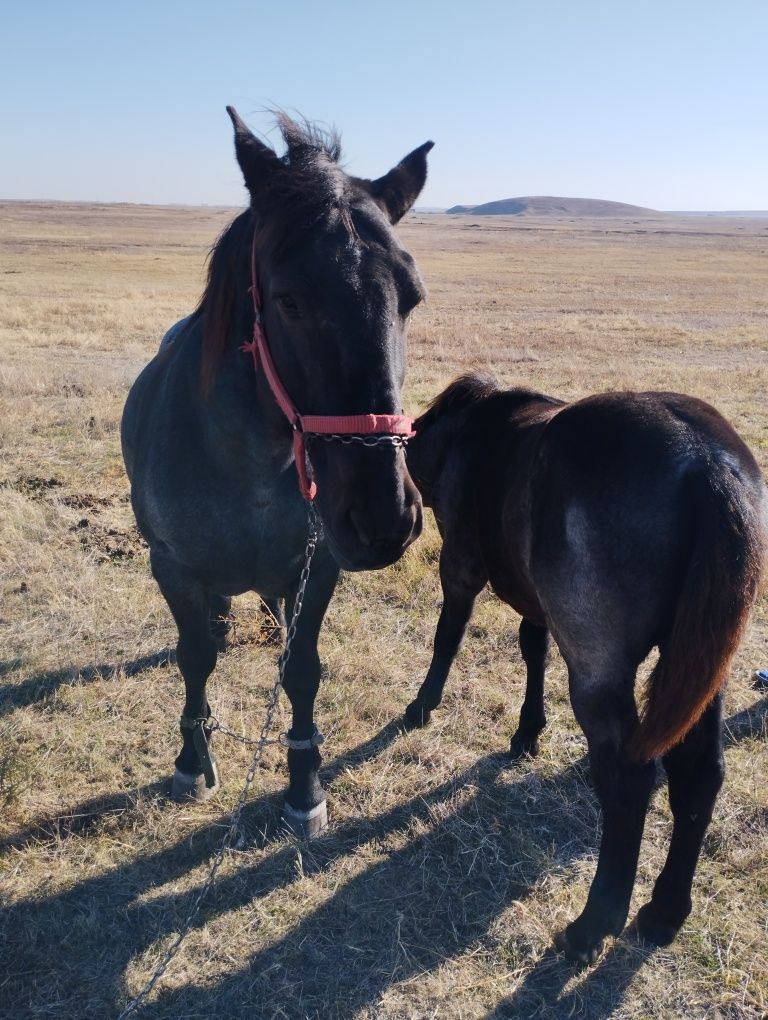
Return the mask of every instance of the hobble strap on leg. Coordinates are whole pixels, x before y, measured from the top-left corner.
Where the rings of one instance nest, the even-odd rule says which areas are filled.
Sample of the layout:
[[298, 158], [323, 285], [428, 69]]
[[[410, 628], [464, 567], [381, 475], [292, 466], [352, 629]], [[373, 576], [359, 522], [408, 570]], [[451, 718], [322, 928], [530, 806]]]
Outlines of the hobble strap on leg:
[[323, 743], [325, 738], [316, 725], [313, 734], [309, 739], [299, 740], [290, 737], [288, 733], [282, 734], [279, 740], [281, 745], [290, 750], [308, 750]]
[[193, 745], [200, 761], [205, 779], [206, 787], [210, 789], [217, 785], [217, 777], [214, 762], [209, 749], [208, 742], [204, 728], [208, 720], [201, 718], [191, 718], [182, 714], [180, 721], [181, 728], [191, 730], [192, 734]]

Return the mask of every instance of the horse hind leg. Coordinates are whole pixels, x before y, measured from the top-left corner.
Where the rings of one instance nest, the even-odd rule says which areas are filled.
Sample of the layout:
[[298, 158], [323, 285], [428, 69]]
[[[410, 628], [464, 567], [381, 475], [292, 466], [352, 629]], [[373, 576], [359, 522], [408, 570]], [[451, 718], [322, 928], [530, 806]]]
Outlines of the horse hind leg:
[[546, 724], [543, 696], [545, 673], [549, 649], [549, 634], [547, 628], [524, 618], [521, 622], [519, 632], [519, 641], [521, 652], [527, 671], [526, 692], [520, 715], [518, 727], [511, 740], [510, 749], [510, 756], [514, 761], [525, 754], [534, 755], [538, 754], [538, 738]]
[[637, 918], [638, 933], [647, 941], [657, 945], [667, 945], [672, 941], [691, 910], [691, 891], [693, 878], [703, 841], [724, 776], [721, 715], [722, 697], [720, 693], [684, 740], [662, 758], [668, 776], [669, 796], [674, 821], [671, 842], [666, 862], [655, 884], [651, 900], [640, 909]]
[[584, 910], [556, 939], [557, 944], [569, 957], [582, 963], [593, 963], [599, 954], [605, 937], [620, 933], [626, 922], [637, 866], [647, 807], [655, 775], [655, 762], [640, 764], [630, 758], [625, 749], [628, 738], [635, 728], [637, 718], [633, 694], [634, 670], [605, 671], [602, 667], [599, 673], [569, 671], [572, 704], [577, 718], [587, 738], [592, 776], [603, 815], [602, 834], [597, 868]]
[[182, 749], [176, 760], [171, 792], [174, 799], [206, 800], [218, 788], [218, 775], [215, 759], [210, 748], [211, 730], [203, 721], [211, 717], [206, 695], [206, 683], [215, 666], [217, 658], [217, 643], [211, 631], [212, 603], [210, 594], [194, 575], [161, 552], [151, 550], [152, 572], [171, 611], [178, 629], [177, 662], [185, 684], [185, 700], [181, 723]]

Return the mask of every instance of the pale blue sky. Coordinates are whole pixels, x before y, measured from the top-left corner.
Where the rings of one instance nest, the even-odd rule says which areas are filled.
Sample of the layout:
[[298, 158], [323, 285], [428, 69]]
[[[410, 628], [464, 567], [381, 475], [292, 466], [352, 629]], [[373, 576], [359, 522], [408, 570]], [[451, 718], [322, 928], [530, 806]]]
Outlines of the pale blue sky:
[[463, 0], [380, 0], [372, 4], [342, 0], [218, 0], [0, 0], [0, 197], [229, 204], [244, 202], [225, 105], [232, 102], [254, 129], [268, 130], [267, 104], [279, 105], [334, 124], [342, 130], [348, 169], [363, 176], [377, 176], [427, 138], [435, 139], [429, 182], [419, 204], [439, 206], [529, 194], [548, 194], [611, 199], [666, 209], [768, 209], [768, 0], [611, 0]]

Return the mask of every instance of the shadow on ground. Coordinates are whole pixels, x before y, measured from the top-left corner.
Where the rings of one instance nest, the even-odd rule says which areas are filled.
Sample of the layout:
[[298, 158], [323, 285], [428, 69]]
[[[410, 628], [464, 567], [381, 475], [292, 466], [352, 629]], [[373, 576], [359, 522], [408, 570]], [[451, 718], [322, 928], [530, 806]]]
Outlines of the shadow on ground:
[[[269, 905], [254, 911], [259, 901], [309, 875], [337, 867], [368, 843], [371, 863], [346, 881], [282, 935], [247, 959], [236, 958], [223, 978], [196, 981], [193, 972], [182, 989], [165, 989], [135, 1014], [144, 1018], [285, 1017], [333, 1017], [344, 1020], [375, 1006], [395, 983], [424, 981], [442, 965], [468, 952], [514, 955], [518, 964], [532, 952], [529, 944], [516, 944], [514, 932], [499, 933], [493, 922], [514, 901], [523, 901], [542, 878], [596, 849], [593, 800], [583, 757], [552, 777], [542, 777], [530, 762], [511, 770], [504, 757], [491, 754], [447, 782], [380, 815], [333, 826], [329, 833], [302, 851], [276, 834], [276, 798], [258, 798], [248, 805], [243, 825], [250, 835], [256, 834], [266, 855], [223, 876], [205, 902], [193, 926], [198, 930], [241, 908], [250, 908], [248, 925], [270, 924]], [[220, 818], [170, 847], [82, 881], [63, 893], [23, 900], [0, 914], [5, 970], [3, 999], [11, 1007], [6, 1016], [112, 1017], [125, 1002], [124, 974], [130, 961], [178, 931], [200, 886], [181, 894], [167, 891], [169, 885], [209, 859], [223, 836]], [[563, 991], [576, 971], [552, 951], [545, 953], [512, 994], [487, 1014], [488, 1018], [587, 1015], [593, 1020], [610, 1016], [620, 1004], [630, 981], [650, 955], [630, 939], [621, 940], [573, 990]], [[91, 819], [87, 825], [35, 823], [5, 843], [12, 848], [37, 840], [88, 839], [106, 819], [134, 828], [136, 801], [160, 795], [156, 786], [83, 804], [64, 817]], [[401, 736], [399, 724], [391, 723], [369, 740], [328, 764], [322, 773], [333, 797], [333, 781], [364, 760], [373, 759]], [[768, 710], [768, 700], [762, 699], [726, 722], [731, 742], [762, 730]], [[583, 803], [585, 824], [578, 831], [557, 829], [558, 807]], [[580, 1001], [589, 993], [589, 1012], [581, 1013]], [[213, 946], [214, 955], [227, 954], [226, 946]]]
[[[131, 677], [148, 670], [172, 664], [176, 661], [175, 649], [166, 648], [157, 652], [121, 663], [111, 663], [93, 664], [82, 667], [70, 667], [38, 673], [19, 683], [11, 683], [0, 686], [0, 717], [43, 700], [63, 686], [82, 684], [111, 679], [120, 676]], [[22, 666], [21, 659], [0, 663], [0, 677]]]

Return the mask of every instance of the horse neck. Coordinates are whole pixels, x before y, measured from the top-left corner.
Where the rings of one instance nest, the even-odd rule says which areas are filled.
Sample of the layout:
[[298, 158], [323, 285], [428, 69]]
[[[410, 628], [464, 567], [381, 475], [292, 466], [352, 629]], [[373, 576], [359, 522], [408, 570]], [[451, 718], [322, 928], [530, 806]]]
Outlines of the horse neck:
[[[270, 390], [263, 370], [255, 365], [251, 353], [240, 348], [253, 337], [253, 311], [245, 282], [239, 287], [236, 309], [233, 314], [225, 349], [209, 388], [199, 387], [200, 417], [205, 423], [209, 445], [216, 450], [220, 461], [227, 462], [233, 470], [242, 470], [268, 486], [287, 468], [292, 456], [291, 431]], [[200, 371], [200, 358], [193, 370]]]
[[500, 393], [478, 403], [438, 418], [423, 435], [410, 442], [408, 453], [409, 470], [421, 489], [423, 483], [425, 500], [429, 505], [432, 491], [448, 508], [463, 493], [472, 493], [488, 502], [501, 507], [509, 495], [519, 494], [522, 499], [528, 486], [538, 442], [548, 419], [546, 399], [534, 396]]

